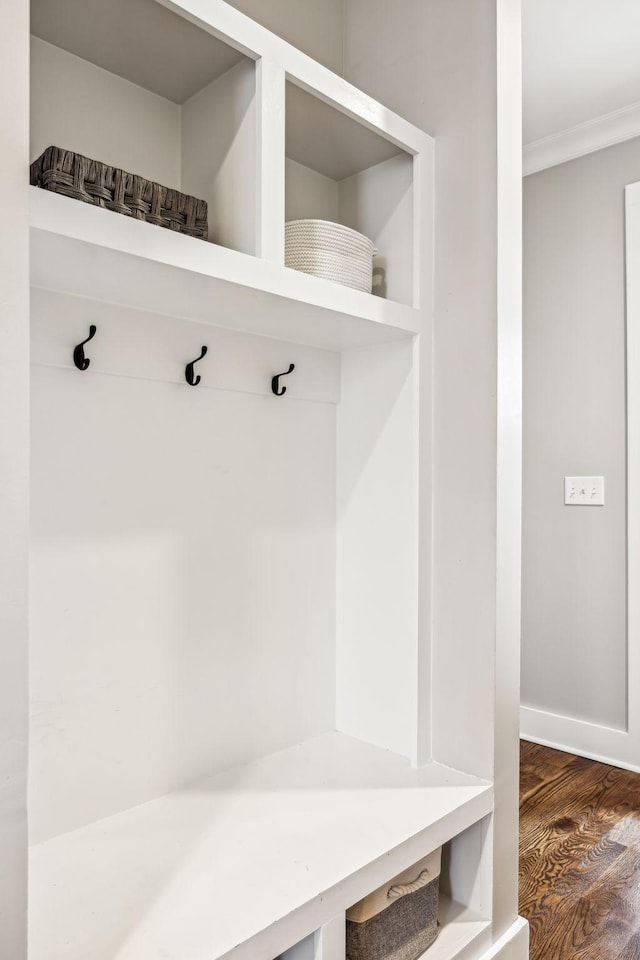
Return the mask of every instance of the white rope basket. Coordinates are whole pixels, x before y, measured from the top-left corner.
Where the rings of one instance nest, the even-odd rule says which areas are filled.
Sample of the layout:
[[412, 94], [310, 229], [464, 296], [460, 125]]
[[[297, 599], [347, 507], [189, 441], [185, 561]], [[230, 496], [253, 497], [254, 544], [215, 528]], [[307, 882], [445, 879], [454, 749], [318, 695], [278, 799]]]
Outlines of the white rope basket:
[[369, 239], [352, 229], [333, 222], [310, 219], [291, 221], [285, 224], [285, 265], [290, 268], [370, 293], [372, 285], [372, 259], [376, 248]]

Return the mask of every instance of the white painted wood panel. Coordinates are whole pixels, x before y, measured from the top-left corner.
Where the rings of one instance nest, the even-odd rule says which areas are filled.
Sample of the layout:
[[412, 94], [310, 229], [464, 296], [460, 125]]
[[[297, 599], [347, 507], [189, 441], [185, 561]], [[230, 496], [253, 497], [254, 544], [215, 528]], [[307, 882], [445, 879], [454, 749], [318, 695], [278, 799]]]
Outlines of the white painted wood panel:
[[414, 305], [414, 228], [413, 157], [402, 154], [341, 181], [339, 185], [339, 221], [362, 233], [374, 242], [378, 252], [374, 259], [374, 293], [391, 301]]
[[290, 159], [286, 159], [286, 198], [285, 217], [286, 221], [301, 219], [317, 219], [340, 222], [339, 211], [339, 186], [336, 181]]
[[472, 825], [457, 835], [443, 850], [440, 889], [442, 895], [454, 903], [463, 904], [476, 919], [488, 921], [492, 915], [492, 842], [493, 836], [491, 818], [486, 818]]
[[195, 365], [195, 373], [201, 376], [200, 391], [221, 390], [270, 397], [275, 404], [284, 402], [272, 396], [271, 377], [286, 370], [292, 361], [296, 366], [294, 372], [281, 381], [287, 388], [287, 400], [338, 404], [340, 399], [341, 367], [339, 354], [268, 338], [134, 310], [100, 301], [84, 299], [34, 288], [31, 299], [32, 307], [31, 325], [32, 333], [31, 360], [34, 365], [60, 367], [79, 374], [73, 363], [73, 347], [89, 335], [89, 324], [97, 325], [97, 335], [84, 348], [90, 363], [89, 375], [98, 374], [171, 384], [190, 389], [185, 381], [185, 365], [198, 357], [204, 344], [208, 353]]
[[329, 734], [33, 848], [31, 861], [32, 923], [32, 960], [81, 960], [147, 960], [162, 953], [168, 960], [235, 959], [268, 960], [334, 918], [344, 909], [489, 812], [492, 804], [492, 787], [436, 764], [414, 771], [400, 758], [337, 734]]
[[263, 57], [256, 64], [256, 91], [258, 116], [257, 155], [257, 213], [256, 254], [279, 265], [284, 264], [285, 157], [284, 153], [285, 133], [285, 71], [279, 63]]
[[252, 61], [244, 60], [186, 102], [180, 110], [181, 136], [181, 191], [208, 201], [209, 241], [250, 254], [256, 254], [256, 168], [257, 164], [255, 67]]
[[315, 953], [314, 960], [345, 960], [346, 940], [346, 914], [342, 912], [325, 924], [315, 933]]
[[414, 390], [413, 343], [404, 343], [347, 351], [343, 356], [342, 399], [338, 424], [338, 477], [337, 724], [339, 729], [416, 761], [418, 730], [418, 492], [416, 440], [417, 415]]
[[432, 759], [432, 745], [434, 726], [438, 719], [433, 709], [432, 666], [436, 642], [433, 631], [434, 544], [433, 538], [434, 518], [434, 384], [435, 377], [434, 350], [434, 147], [431, 141], [424, 150], [414, 158], [413, 205], [413, 298], [422, 318], [421, 334], [414, 343], [414, 404], [417, 411], [415, 430], [417, 483], [417, 519], [418, 657], [416, 674], [417, 692], [417, 727], [416, 762], [420, 764]]
[[419, 960], [469, 960], [480, 955], [479, 950], [490, 942], [490, 921], [471, 909], [441, 894], [438, 915], [440, 928], [437, 939]]
[[180, 108], [175, 104], [132, 83], [37, 38], [33, 38], [31, 45], [31, 160], [36, 159], [48, 146], [55, 145], [123, 169], [175, 189], [180, 189]]
[[636, 585], [640, 582], [640, 498], [637, 493], [640, 488], [640, 240], [640, 183], [633, 183], [626, 188], [626, 269], [627, 291], [627, 484], [628, 536], [628, 668], [628, 718], [629, 750], [626, 760], [640, 767], [640, 692], [637, 679], [640, 674], [640, 604]]
[[295, 945], [283, 952], [277, 960], [316, 960], [316, 952], [318, 937], [318, 933], [313, 933]]
[[493, 870], [493, 901], [491, 913], [495, 934], [509, 927], [518, 912], [518, 890], [520, 649], [521, 639], [522, 421], [522, 184], [521, 7], [520, 0], [498, 0], [496, 7], [496, 35], [497, 105], [496, 128], [497, 169], [496, 190], [497, 240], [496, 439], [496, 543], [495, 566], [496, 614], [493, 718], [494, 778], [499, 787], [493, 821], [491, 841], [493, 848], [489, 860]]
[[[494, 941], [491, 947], [481, 954], [480, 960], [522, 960], [529, 956], [529, 924], [523, 917], [517, 917]], [[463, 951], [460, 955], [460, 960], [470, 960], [473, 955]]]
[[[295, 400], [295, 387], [283, 398], [100, 374], [98, 361], [86, 371], [37, 367], [33, 369], [32, 422], [32, 651], [31, 830], [34, 839], [52, 836], [162, 794], [187, 782], [334, 727], [335, 691], [335, 406]], [[53, 323], [66, 304], [39, 297], [34, 304], [42, 323]], [[83, 303], [60, 329], [71, 339], [69, 322], [79, 325]], [[164, 356], [157, 341], [149, 351], [159, 364]], [[108, 341], [110, 326], [104, 322], [98, 332]], [[230, 363], [243, 366], [237, 349]]]

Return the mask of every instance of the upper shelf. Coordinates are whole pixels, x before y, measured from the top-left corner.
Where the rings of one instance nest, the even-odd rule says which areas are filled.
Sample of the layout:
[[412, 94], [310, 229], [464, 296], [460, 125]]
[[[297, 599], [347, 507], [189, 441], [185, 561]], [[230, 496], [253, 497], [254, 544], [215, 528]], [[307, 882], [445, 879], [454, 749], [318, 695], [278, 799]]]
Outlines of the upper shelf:
[[419, 332], [418, 310], [287, 269], [283, 266], [185, 236], [33, 187], [31, 191], [31, 282], [33, 286], [128, 306], [146, 311], [188, 319], [326, 349], [340, 350], [355, 346], [403, 339]]
[[169, 960], [268, 960], [492, 811], [492, 786], [435, 764], [416, 769], [395, 755], [337, 733], [330, 733], [34, 847], [31, 856], [32, 927], [31, 960], [155, 960], [159, 955]]

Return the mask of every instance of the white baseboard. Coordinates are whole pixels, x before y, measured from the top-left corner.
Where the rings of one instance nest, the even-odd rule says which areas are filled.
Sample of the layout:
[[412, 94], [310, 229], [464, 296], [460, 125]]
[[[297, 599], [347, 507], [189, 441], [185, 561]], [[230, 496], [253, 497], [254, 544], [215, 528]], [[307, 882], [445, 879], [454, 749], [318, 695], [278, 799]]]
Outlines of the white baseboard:
[[519, 916], [516, 920], [486, 953], [482, 954], [480, 960], [526, 960], [529, 956], [529, 923], [523, 918]]
[[520, 711], [522, 738], [594, 760], [640, 773], [640, 751], [639, 746], [627, 731], [562, 716], [534, 708], [523, 706]]

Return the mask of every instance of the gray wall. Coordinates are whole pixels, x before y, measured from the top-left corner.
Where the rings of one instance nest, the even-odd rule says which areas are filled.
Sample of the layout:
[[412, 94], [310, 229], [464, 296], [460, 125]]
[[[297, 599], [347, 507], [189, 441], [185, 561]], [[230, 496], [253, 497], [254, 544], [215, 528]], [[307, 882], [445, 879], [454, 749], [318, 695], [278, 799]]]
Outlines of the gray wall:
[[[524, 451], [522, 699], [525, 705], [568, 717], [616, 727], [626, 724], [626, 578], [624, 185], [640, 179], [640, 139], [635, 139], [529, 176], [524, 181]], [[564, 475], [605, 475], [605, 507], [564, 507]]]

